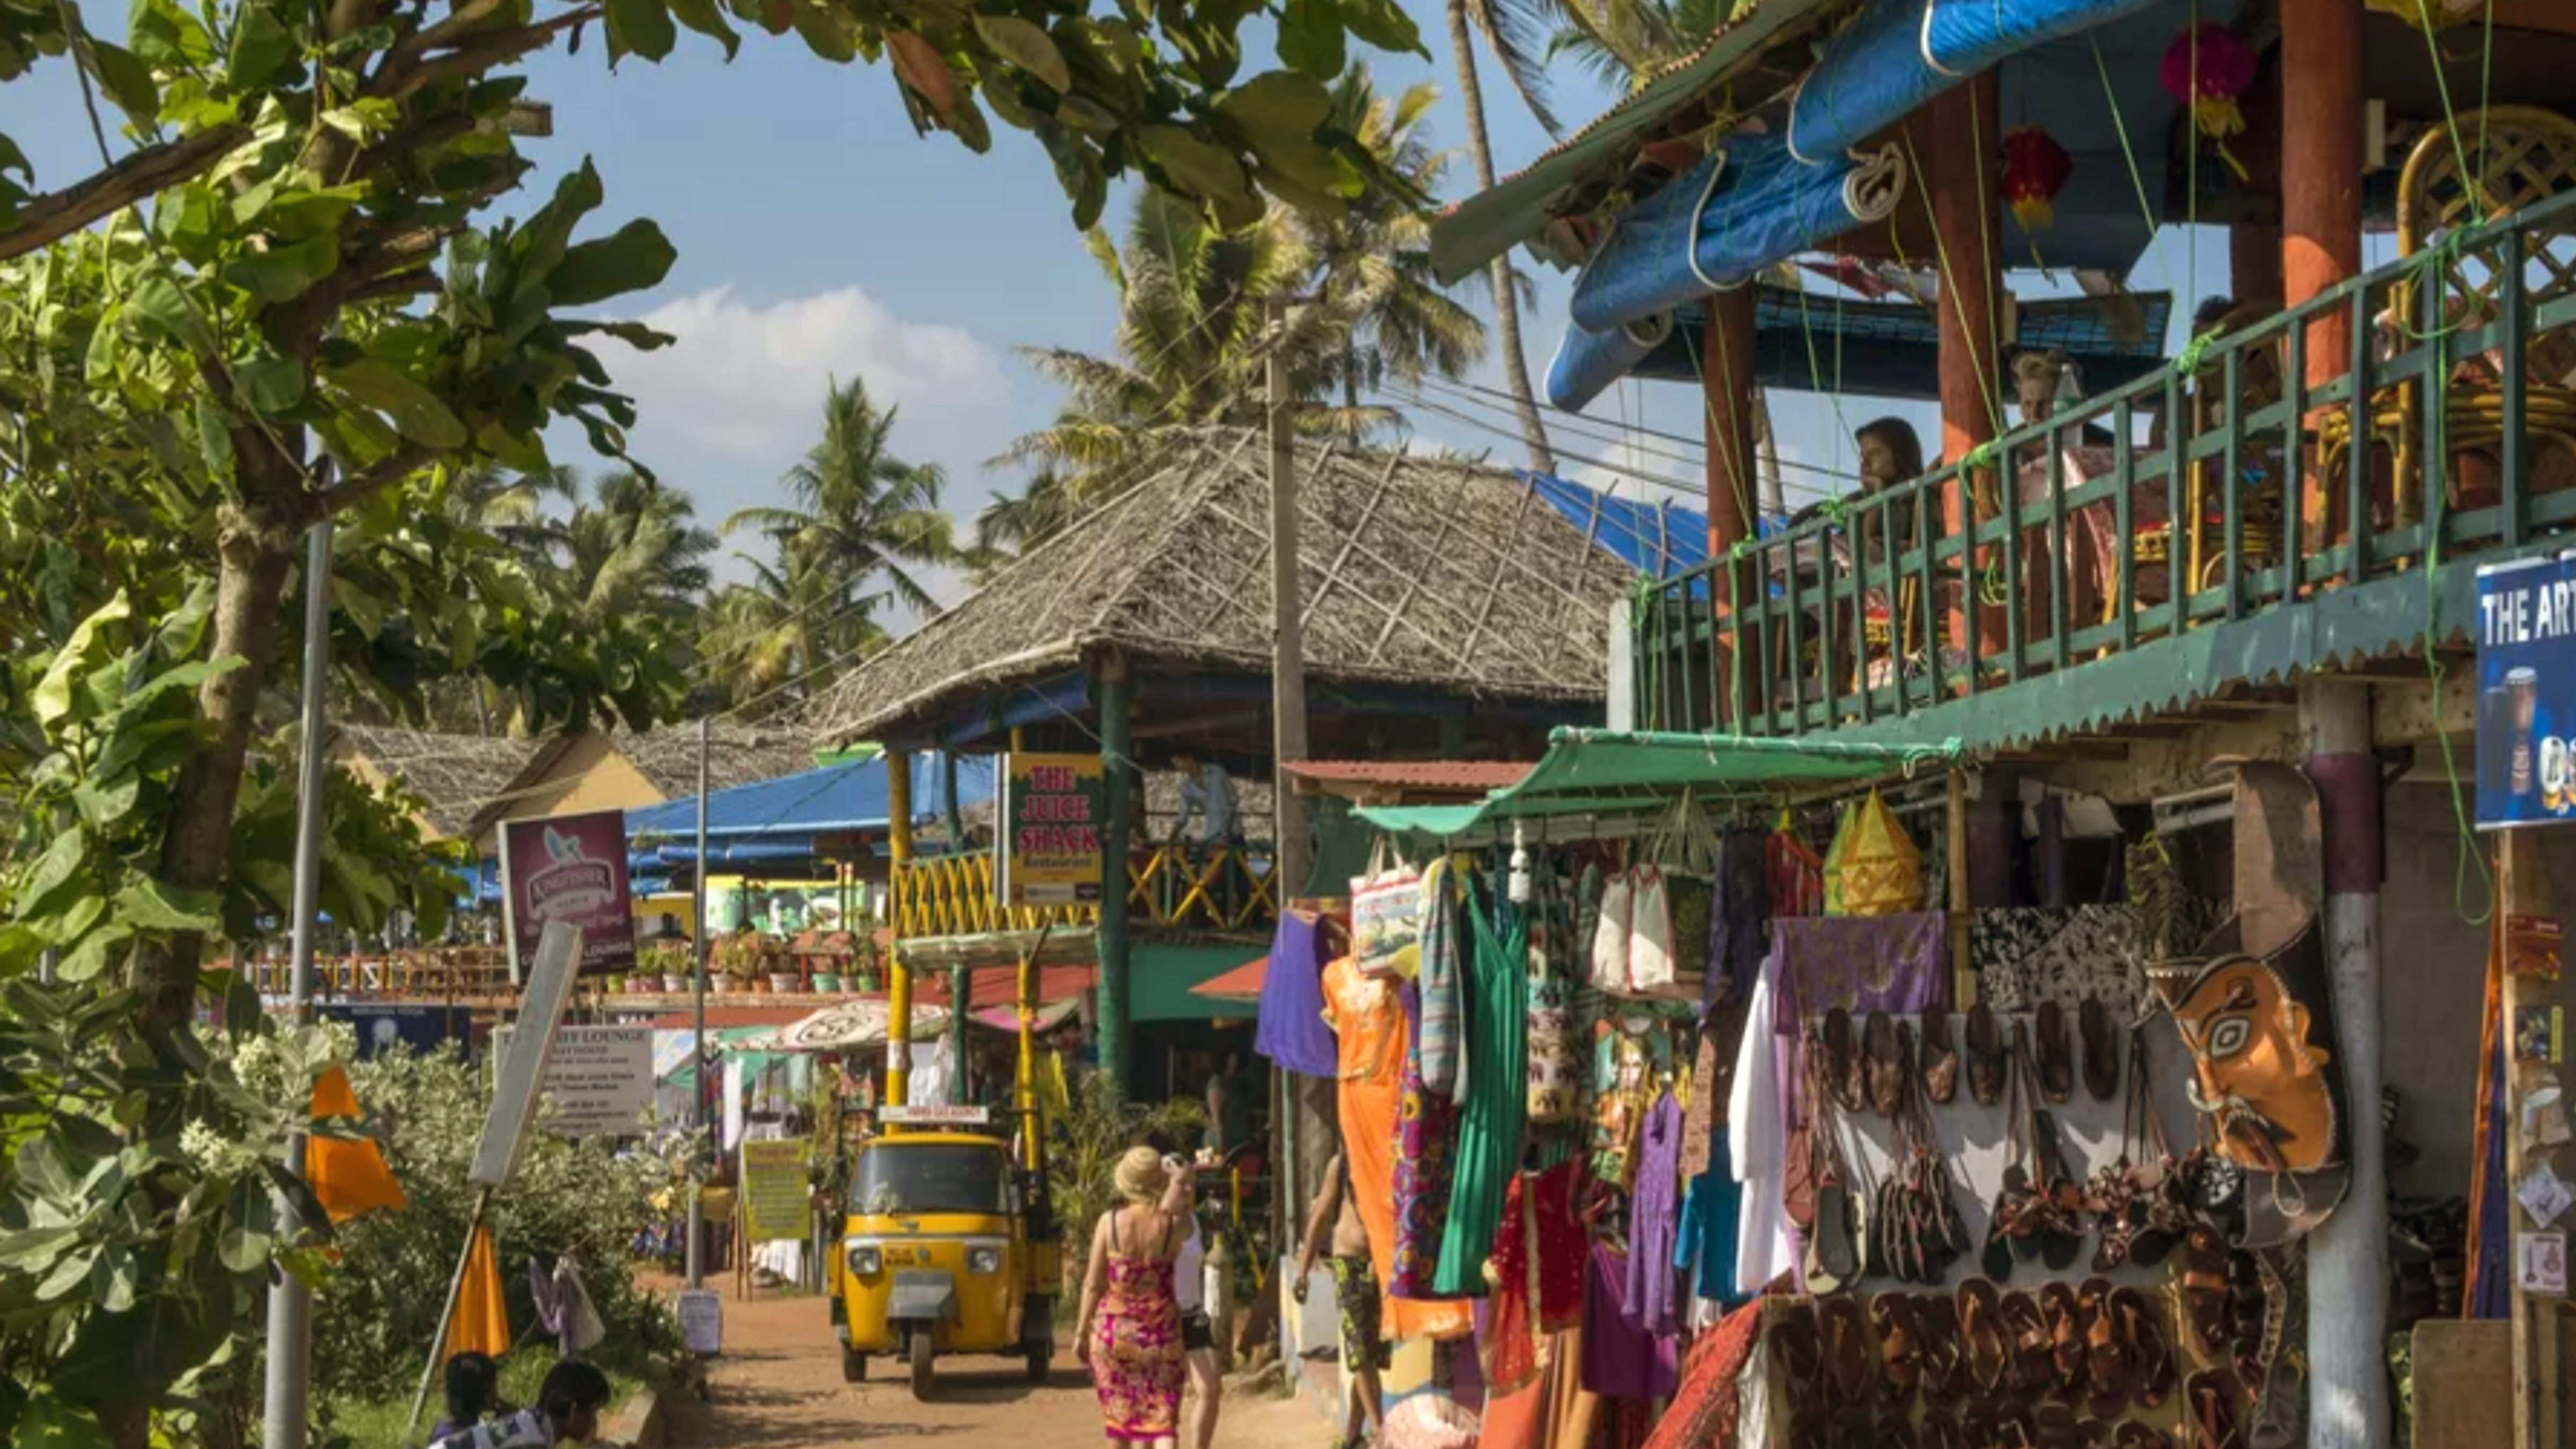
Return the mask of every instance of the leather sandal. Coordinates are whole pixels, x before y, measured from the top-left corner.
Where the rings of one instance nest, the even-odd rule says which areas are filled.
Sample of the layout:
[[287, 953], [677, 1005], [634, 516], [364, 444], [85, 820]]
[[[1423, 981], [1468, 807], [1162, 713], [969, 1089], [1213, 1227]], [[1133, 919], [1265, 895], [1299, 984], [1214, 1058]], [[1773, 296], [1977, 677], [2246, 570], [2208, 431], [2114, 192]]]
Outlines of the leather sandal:
[[2082, 1418], [2076, 1424], [2076, 1441], [2080, 1449], [2117, 1449], [2115, 1425], [2099, 1418]]
[[2082, 1076], [2086, 1089], [2095, 1101], [2108, 1101], [2118, 1094], [2120, 1080], [2120, 1058], [2108, 1008], [2097, 998], [2086, 996], [2079, 1006], [2079, 1031], [2083, 1045]]
[[2054, 1369], [2050, 1331], [2038, 1298], [2028, 1291], [2012, 1291], [2002, 1296], [1998, 1325], [2011, 1345], [2012, 1365], [2011, 1382], [2024, 1392], [2044, 1391], [2053, 1379]]
[[1870, 1319], [1878, 1337], [1881, 1363], [1882, 1406], [1901, 1414], [1909, 1411], [1923, 1373], [1921, 1335], [1916, 1323], [1912, 1299], [1902, 1292], [1882, 1292], [1870, 1302]]
[[2087, 1356], [2076, 1289], [2063, 1282], [2051, 1282], [2042, 1286], [2039, 1296], [2041, 1310], [2049, 1331], [2051, 1356], [2054, 1373], [2053, 1390], [2062, 1397], [2073, 1398], [2079, 1395], [2087, 1383]]
[[1870, 1412], [1865, 1406], [1851, 1405], [1836, 1411], [1829, 1422], [1825, 1443], [1829, 1449], [1872, 1449], [1874, 1426]]
[[1866, 1403], [1875, 1381], [1868, 1331], [1859, 1299], [1842, 1293], [1821, 1300], [1825, 1375], [1838, 1403], [1857, 1404]]
[[1910, 1308], [1918, 1351], [1920, 1391], [1927, 1405], [1949, 1405], [1961, 1401], [1974, 1389], [1967, 1370], [1955, 1301], [1945, 1294], [1922, 1294], [1911, 1300]]
[[2160, 1431], [2146, 1424], [2134, 1422], [2125, 1422], [2116, 1426], [2113, 1442], [2114, 1449], [2174, 1449], [2174, 1444]]
[[2078, 1313], [2083, 1326], [2088, 1396], [2093, 1413], [2104, 1419], [2117, 1419], [2126, 1407], [2128, 1392], [2126, 1378], [2129, 1356], [2127, 1340], [2120, 1331], [2118, 1315], [2112, 1310], [2113, 1285], [2105, 1278], [2087, 1279], [2077, 1290]]
[[1947, 1012], [1927, 1012], [1921, 1019], [1921, 1046], [1922, 1084], [1926, 1099], [1933, 1105], [1946, 1106], [1954, 1101], [1958, 1085], [1960, 1066], [1959, 1054], [1952, 1041], [1950, 1017]]
[[1862, 1035], [1862, 1049], [1865, 1059], [1865, 1082], [1871, 1107], [1887, 1120], [1894, 1121], [1904, 1101], [1906, 1069], [1895, 1020], [1883, 1011], [1873, 1011], [1866, 1017]]
[[1963, 1353], [1973, 1390], [1987, 1394], [1998, 1392], [2007, 1380], [2012, 1361], [2010, 1341], [2005, 1337], [2001, 1316], [2001, 1298], [1993, 1282], [1972, 1277], [1960, 1284], [1953, 1295]]
[[2181, 1248], [2181, 1263], [2177, 1279], [2184, 1322], [2196, 1357], [2205, 1361], [2219, 1360], [2227, 1354], [2232, 1333], [2226, 1249], [2216, 1229], [2203, 1222], [2190, 1227]]
[[1821, 1037], [1825, 1055], [1824, 1076], [1835, 1102], [1847, 1111], [1858, 1112], [1866, 1106], [1864, 1069], [1849, 1012], [1838, 1006], [1829, 1010], [1823, 1019]]
[[2192, 1449], [2245, 1449], [2225, 1373], [2219, 1370], [2204, 1370], [2191, 1376], [2185, 1386], [2184, 1427], [2192, 1436]]
[[2050, 1000], [2039, 1004], [2034, 1023], [2036, 1040], [2038, 1085], [2042, 1096], [2049, 1104], [2064, 1104], [2071, 1098], [2073, 1083], [2073, 1070], [2063, 1010], [2057, 1002]]
[[1922, 1416], [1917, 1433], [1918, 1449], [1981, 1449], [1981, 1446], [1972, 1446], [1962, 1430], [1959, 1420], [1942, 1408], [1928, 1408]]
[[2041, 1449], [2081, 1449], [2078, 1422], [2075, 1412], [2065, 1404], [2051, 1401], [2033, 1405], [2030, 1412], [2036, 1440]]
[[2108, 1306], [2119, 1322], [2119, 1331], [2126, 1344], [2128, 1368], [2124, 1376], [2132, 1399], [2143, 1410], [2160, 1408], [2173, 1391], [2175, 1380], [2174, 1356], [2159, 1305], [2137, 1286], [2114, 1289]]
[[1978, 1105], [1993, 1106], [2002, 1098], [2006, 1081], [2003, 1038], [1994, 1014], [1981, 1000], [1969, 1012], [1965, 1030], [1970, 1091], [1973, 1099]]

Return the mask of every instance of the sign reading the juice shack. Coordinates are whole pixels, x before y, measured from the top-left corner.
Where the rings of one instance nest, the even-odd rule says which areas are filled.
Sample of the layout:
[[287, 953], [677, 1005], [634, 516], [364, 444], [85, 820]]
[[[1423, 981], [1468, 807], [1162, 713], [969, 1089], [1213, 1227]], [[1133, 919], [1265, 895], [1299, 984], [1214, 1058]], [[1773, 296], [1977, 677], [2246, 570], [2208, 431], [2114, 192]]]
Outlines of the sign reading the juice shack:
[[997, 814], [997, 899], [1007, 907], [1095, 904], [1101, 899], [1103, 868], [1101, 841], [1107, 818], [1104, 764], [1098, 756], [1004, 754]]

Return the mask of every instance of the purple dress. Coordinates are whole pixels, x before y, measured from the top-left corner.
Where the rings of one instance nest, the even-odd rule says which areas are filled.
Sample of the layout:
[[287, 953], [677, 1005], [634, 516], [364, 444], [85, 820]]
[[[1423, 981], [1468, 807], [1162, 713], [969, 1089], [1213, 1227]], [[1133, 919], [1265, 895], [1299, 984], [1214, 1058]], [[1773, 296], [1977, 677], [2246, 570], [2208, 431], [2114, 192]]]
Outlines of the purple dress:
[[1670, 1335], [1679, 1331], [1679, 1320], [1674, 1263], [1679, 1225], [1679, 1157], [1684, 1115], [1673, 1095], [1666, 1090], [1648, 1112], [1641, 1127], [1625, 1277], [1625, 1307], [1632, 1325], [1649, 1334]]
[[1393, 1178], [1395, 1201], [1395, 1246], [1387, 1289], [1390, 1296], [1409, 1299], [1436, 1299], [1459, 1296], [1439, 1293], [1433, 1284], [1455, 1175], [1458, 1104], [1425, 1086], [1421, 1045], [1421, 1011], [1413, 984], [1399, 987], [1399, 998], [1413, 1032], [1401, 1088]]
[[1315, 917], [1293, 910], [1281, 911], [1258, 1006], [1255, 1049], [1279, 1068], [1306, 1076], [1330, 1080], [1338, 1078], [1339, 1062], [1336, 1037], [1324, 1017], [1318, 923]]
[[1607, 1397], [1634, 1399], [1668, 1399], [1676, 1394], [1679, 1381], [1675, 1336], [1654, 1336], [1635, 1327], [1628, 1318], [1623, 1285], [1628, 1271], [1625, 1256], [1606, 1244], [1594, 1244], [1586, 1290], [1581, 1343], [1581, 1373], [1583, 1389]]

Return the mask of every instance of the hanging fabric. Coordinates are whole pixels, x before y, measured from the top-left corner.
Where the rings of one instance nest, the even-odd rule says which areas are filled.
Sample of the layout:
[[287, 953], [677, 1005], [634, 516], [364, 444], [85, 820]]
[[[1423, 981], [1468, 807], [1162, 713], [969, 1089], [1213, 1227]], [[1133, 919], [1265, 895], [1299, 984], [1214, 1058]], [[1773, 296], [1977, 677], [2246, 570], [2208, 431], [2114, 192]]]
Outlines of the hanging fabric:
[[1576, 912], [1565, 881], [1548, 862], [1540, 867], [1533, 894], [1534, 917], [1528, 950], [1527, 1119], [1533, 1125], [1550, 1125], [1576, 1119], [1581, 1109], [1583, 1064], [1572, 1016], [1575, 982], [1571, 963], [1580, 948], [1575, 924]]
[[[1335, 960], [1324, 972], [1323, 987], [1338, 1037], [1340, 1067], [1337, 1100], [1345, 1163], [1353, 1194], [1367, 1230], [1375, 1274], [1382, 1291], [1392, 1283], [1396, 1233], [1394, 1174], [1406, 1049], [1404, 1019], [1394, 982], [1364, 976], [1347, 957]], [[1465, 1305], [1390, 1298], [1384, 1309], [1388, 1337], [1453, 1337], [1467, 1332], [1470, 1320]]]
[[1321, 919], [1316, 912], [1292, 907], [1280, 912], [1257, 1011], [1255, 1051], [1283, 1070], [1329, 1080], [1338, 1074], [1336, 1038], [1325, 1020], [1322, 988]]
[[1420, 1024], [1417, 1039], [1424, 1090], [1446, 1099], [1459, 1090], [1458, 1042], [1462, 1009], [1463, 946], [1456, 864], [1444, 856], [1427, 863], [1421, 878], [1421, 961], [1419, 979]]
[[1445, 1096], [1428, 1090], [1424, 1078], [1420, 1008], [1413, 984], [1398, 988], [1413, 1030], [1400, 1099], [1393, 1181], [1395, 1201], [1395, 1245], [1387, 1291], [1396, 1299], [1431, 1299], [1441, 1297], [1435, 1287], [1436, 1267], [1448, 1213], [1455, 1165], [1457, 1104]]
[[1527, 1021], [1527, 917], [1470, 879], [1466, 893], [1466, 909], [1475, 937], [1472, 992], [1468, 1007], [1468, 1054], [1475, 1067], [1462, 1106], [1457, 1173], [1435, 1281], [1440, 1293], [1481, 1295], [1487, 1290], [1482, 1273], [1500, 1222], [1506, 1183], [1518, 1164], [1526, 1115]]
[[1600, 902], [1590, 948], [1590, 981], [1595, 988], [1607, 992], [1620, 992], [1627, 989], [1633, 915], [1634, 883], [1624, 869], [1607, 873], [1602, 880]]

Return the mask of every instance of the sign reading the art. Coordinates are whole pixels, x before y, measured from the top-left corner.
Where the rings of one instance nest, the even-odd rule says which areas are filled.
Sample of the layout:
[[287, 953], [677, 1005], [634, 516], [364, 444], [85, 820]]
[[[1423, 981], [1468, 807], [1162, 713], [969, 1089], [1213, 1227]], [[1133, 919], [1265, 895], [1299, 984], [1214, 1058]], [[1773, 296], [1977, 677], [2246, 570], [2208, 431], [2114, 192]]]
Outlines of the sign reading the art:
[[580, 976], [630, 973], [636, 964], [633, 912], [627, 868], [627, 838], [622, 810], [504, 822], [501, 827], [499, 857], [514, 982], [522, 979], [544, 926], [559, 920], [582, 928], [584, 945]]
[[751, 1242], [802, 1241], [810, 1235], [810, 1197], [806, 1167], [809, 1143], [800, 1138], [746, 1142], [741, 1146], [742, 1180], [741, 1208], [746, 1236]]
[[997, 813], [996, 900], [1008, 907], [1096, 904], [1101, 898], [1103, 867], [1101, 839], [1106, 825], [1106, 783], [1102, 760], [1098, 756], [1013, 754], [1005, 755]]

